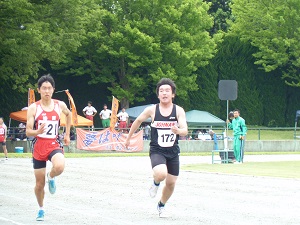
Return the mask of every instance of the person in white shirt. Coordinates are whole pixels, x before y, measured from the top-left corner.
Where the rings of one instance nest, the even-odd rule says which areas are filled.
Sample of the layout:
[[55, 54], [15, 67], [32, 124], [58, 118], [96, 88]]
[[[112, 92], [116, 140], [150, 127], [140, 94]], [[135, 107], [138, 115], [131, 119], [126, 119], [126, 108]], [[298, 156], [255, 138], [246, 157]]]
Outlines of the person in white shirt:
[[6, 159], [6, 161], [8, 156], [7, 153], [6, 143], [7, 131], [7, 127], [4, 123], [3, 117], [0, 117], [0, 144], [2, 145], [3, 151]]
[[125, 108], [122, 108], [122, 111], [119, 113], [117, 115], [119, 123], [119, 127], [123, 133], [123, 130], [127, 128], [127, 124], [129, 116], [127, 112], [126, 113]]
[[[92, 105], [92, 102], [90, 101], [88, 101], [88, 105], [83, 109], [83, 113], [87, 119], [91, 120], [92, 121], [93, 121], [93, 117], [96, 115], [97, 111]], [[94, 125], [92, 125], [92, 128], [94, 128]]]
[[112, 111], [108, 109], [107, 110], [107, 106], [108, 105], [104, 104], [103, 109], [99, 114], [101, 121], [102, 119], [102, 124], [103, 128], [106, 128], [110, 126], [110, 119]]

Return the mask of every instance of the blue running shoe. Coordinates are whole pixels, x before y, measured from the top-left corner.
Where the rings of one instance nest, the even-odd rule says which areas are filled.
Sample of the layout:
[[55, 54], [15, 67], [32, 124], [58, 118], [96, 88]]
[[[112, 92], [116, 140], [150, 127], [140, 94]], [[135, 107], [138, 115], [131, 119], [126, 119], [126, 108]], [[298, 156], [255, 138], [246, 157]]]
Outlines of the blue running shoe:
[[47, 177], [48, 181], [49, 191], [52, 195], [53, 194], [57, 191], [56, 190], [55, 178], [50, 178], [50, 176], [48, 172]]
[[40, 210], [39, 209], [38, 214], [36, 218], [36, 221], [44, 221], [44, 210]]

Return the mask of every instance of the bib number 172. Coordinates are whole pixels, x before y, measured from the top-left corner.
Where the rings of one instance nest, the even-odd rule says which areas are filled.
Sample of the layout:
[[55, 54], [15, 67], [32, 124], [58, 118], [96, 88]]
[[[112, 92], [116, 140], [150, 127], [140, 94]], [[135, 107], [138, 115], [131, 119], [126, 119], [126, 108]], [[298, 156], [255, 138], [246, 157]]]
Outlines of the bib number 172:
[[158, 144], [162, 147], [169, 147], [173, 146], [176, 138], [175, 134], [170, 130], [158, 130]]

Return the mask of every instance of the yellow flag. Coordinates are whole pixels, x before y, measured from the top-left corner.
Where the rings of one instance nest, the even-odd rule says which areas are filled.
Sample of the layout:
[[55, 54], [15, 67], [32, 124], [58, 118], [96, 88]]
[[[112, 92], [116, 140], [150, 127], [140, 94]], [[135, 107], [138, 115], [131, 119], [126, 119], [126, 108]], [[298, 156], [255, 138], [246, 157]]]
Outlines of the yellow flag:
[[119, 104], [119, 100], [113, 96], [111, 111], [112, 111], [111, 115], [110, 126], [111, 129], [115, 129], [115, 125], [116, 125], [118, 119], [117, 118]]
[[66, 93], [69, 99], [71, 107], [72, 117], [73, 124], [74, 126], [78, 125], [77, 111], [76, 108], [74, 101], [71, 95], [68, 90], [65, 90]]

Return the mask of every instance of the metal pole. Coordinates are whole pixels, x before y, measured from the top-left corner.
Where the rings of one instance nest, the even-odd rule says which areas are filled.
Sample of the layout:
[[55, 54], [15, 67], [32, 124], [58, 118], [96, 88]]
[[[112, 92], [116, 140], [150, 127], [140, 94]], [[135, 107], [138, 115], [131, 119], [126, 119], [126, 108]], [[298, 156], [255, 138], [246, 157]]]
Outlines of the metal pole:
[[224, 150], [228, 150], [229, 149], [228, 146], [228, 125], [227, 121], [229, 112], [229, 100], [227, 100], [227, 109], [226, 122], [226, 126], [224, 138]]
[[297, 136], [296, 136], [297, 122], [296, 120], [295, 125], [294, 134], [294, 138], [295, 140]]

